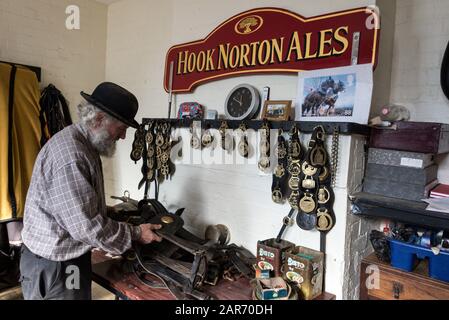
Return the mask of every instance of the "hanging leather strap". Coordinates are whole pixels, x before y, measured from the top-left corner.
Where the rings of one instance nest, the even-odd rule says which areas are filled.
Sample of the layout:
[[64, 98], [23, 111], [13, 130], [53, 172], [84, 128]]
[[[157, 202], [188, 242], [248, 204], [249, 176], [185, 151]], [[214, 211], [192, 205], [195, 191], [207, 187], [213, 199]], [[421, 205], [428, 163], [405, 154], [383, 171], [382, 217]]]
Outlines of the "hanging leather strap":
[[325, 232], [320, 232], [320, 251], [324, 254], [323, 259], [323, 274], [322, 287], [322, 291], [325, 292], [325, 280], [326, 262], [326, 239], [327, 233]]
[[14, 190], [13, 153], [13, 143], [12, 139], [13, 131], [13, 122], [14, 100], [14, 94], [16, 73], [17, 67], [13, 64], [10, 75], [9, 91], [8, 110], [8, 173], [8, 188], [11, 206], [12, 212], [12, 218], [15, 219], [17, 218], [17, 205], [16, 198]]
[[295, 124], [293, 125], [289, 133], [291, 136], [288, 147], [288, 164], [287, 168], [288, 174], [288, 186], [287, 193], [288, 201], [292, 209], [298, 209], [299, 199], [300, 193], [299, 178], [301, 170], [300, 167], [300, 162], [303, 152], [299, 137], [299, 131]]
[[272, 192], [272, 200], [277, 203], [283, 203], [286, 198], [288, 177], [287, 166], [288, 168], [287, 153], [287, 147], [285, 139], [282, 134], [282, 131], [280, 131], [278, 136], [277, 155], [277, 161], [278, 161], [273, 173], [271, 190]]
[[72, 121], [67, 103], [65, 98], [60, 91], [53, 84], [49, 84], [42, 92], [41, 97], [39, 102], [40, 106], [40, 113], [39, 117], [41, 126], [41, 147], [47, 142], [49, 137], [46, 136], [46, 127], [50, 137], [57, 133], [65, 127], [72, 124]]
[[316, 127], [313, 132], [310, 141], [309, 141], [307, 150], [303, 159], [301, 162], [301, 171], [300, 175], [301, 187], [300, 197], [298, 214], [296, 218], [298, 226], [305, 230], [311, 230], [315, 228], [316, 222], [316, 211], [318, 206], [317, 197], [317, 193], [319, 186], [319, 179], [320, 167], [318, 167], [312, 159], [318, 150], [324, 150], [319, 139], [318, 139], [320, 127]]
[[40, 147], [42, 148], [47, 141], [48, 141], [48, 137], [46, 135], [46, 125], [45, 114], [44, 110], [41, 105], [40, 113], [39, 111], [39, 117], [41, 128], [41, 132]]
[[288, 215], [283, 219], [283, 224], [276, 238], [276, 242], [279, 243], [281, 242], [285, 229], [292, 224], [291, 221], [292, 217], [296, 211], [295, 209], [290, 209], [290, 211]]

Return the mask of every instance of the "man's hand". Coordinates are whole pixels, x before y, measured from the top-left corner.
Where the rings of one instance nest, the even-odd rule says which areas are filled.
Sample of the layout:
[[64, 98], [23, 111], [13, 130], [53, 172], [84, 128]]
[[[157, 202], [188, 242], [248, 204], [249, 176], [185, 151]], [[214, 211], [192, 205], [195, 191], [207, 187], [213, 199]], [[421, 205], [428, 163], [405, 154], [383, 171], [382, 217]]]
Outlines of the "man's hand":
[[138, 241], [141, 243], [146, 244], [150, 243], [154, 241], [161, 242], [162, 238], [155, 233], [154, 234], [153, 230], [157, 230], [162, 228], [162, 225], [158, 224], [143, 224], [139, 225], [141, 233], [140, 237]]

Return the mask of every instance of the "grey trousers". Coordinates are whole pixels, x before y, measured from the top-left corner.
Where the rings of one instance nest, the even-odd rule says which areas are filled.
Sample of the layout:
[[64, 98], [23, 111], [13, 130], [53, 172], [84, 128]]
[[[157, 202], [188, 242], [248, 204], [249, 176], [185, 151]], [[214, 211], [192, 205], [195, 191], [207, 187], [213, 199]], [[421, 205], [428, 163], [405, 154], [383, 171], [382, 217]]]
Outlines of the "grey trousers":
[[23, 244], [21, 249], [20, 272], [21, 274], [20, 279], [23, 295], [25, 300], [91, 300], [91, 253], [89, 252], [77, 258], [66, 261], [54, 261], [48, 260], [33, 253]]

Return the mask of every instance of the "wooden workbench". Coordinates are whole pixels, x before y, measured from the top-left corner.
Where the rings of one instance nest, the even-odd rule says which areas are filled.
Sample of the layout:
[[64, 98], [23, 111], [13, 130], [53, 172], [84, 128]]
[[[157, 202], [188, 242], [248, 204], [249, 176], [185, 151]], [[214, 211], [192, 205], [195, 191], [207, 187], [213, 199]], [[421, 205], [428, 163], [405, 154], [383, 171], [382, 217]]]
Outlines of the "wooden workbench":
[[[92, 280], [113, 293], [120, 299], [133, 300], [173, 300], [176, 298], [166, 289], [156, 288], [151, 288], [143, 284], [134, 273], [125, 273], [123, 269], [123, 262], [122, 258], [116, 258], [108, 257], [103, 251], [92, 251]], [[219, 300], [252, 300], [252, 288], [248, 280], [243, 277], [235, 281], [220, 280], [216, 286], [205, 285], [204, 290], [207, 294], [212, 296]], [[325, 293], [314, 300], [335, 300], [335, 295]]]

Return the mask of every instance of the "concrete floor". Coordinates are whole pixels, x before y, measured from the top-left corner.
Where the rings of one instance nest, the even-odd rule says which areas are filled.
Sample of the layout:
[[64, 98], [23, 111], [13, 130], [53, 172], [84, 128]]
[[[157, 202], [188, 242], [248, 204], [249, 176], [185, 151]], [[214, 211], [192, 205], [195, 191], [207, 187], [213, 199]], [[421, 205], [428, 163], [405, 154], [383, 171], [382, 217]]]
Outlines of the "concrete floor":
[[[92, 300], [115, 300], [115, 295], [105, 289], [94, 282], [92, 282]], [[1, 291], [0, 292], [0, 300], [23, 300], [22, 292], [20, 287], [16, 287]]]

